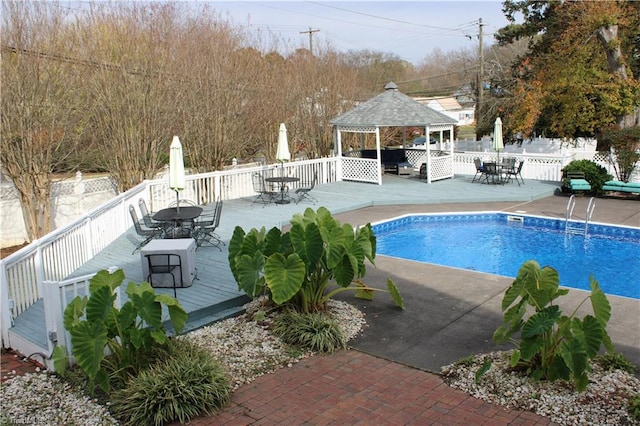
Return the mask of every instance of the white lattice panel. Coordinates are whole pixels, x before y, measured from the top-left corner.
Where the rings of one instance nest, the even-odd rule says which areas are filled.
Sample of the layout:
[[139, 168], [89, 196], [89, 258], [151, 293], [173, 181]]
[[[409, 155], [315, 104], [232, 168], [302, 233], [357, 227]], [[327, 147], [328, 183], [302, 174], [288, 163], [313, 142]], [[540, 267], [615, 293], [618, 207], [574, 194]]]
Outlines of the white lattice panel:
[[412, 164], [413, 167], [416, 168], [420, 166], [421, 164], [426, 162], [426, 152], [423, 150], [411, 150], [407, 149], [405, 151], [407, 159], [408, 162]]
[[350, 126], [344, 127], [346, 126], [340, 126], [338, 131], [345, 133], [375, 133], [376, 131], [376, 127], [360, 126], [348, 127]]
[[429, 170], [431, 181], [439, 180], [441, 179], [453, 177], [453, 157], [450, 155], [446, 156], [436, 157], [431, 157], [431, 160]]
[[342, 178], [343, 180], [378, 183], [378, 162], [374, 159], [366, 159], [342, 157]]

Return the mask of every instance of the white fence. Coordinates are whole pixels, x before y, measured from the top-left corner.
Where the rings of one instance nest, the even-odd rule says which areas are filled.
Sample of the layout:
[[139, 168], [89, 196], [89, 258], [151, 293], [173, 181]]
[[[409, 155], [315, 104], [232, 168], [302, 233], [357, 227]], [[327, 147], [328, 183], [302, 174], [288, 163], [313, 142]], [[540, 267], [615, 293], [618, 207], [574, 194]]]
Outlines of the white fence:
[[[43, 297], [46, 329], [49, 333], [47, 344], [48, 344], [47, 351], [51, 355], [56, 344], [65, 347], [67, 351], [67, 356], [72, 357], [72, 348], [71, 337], [68, 331], [65, 329], [63, 320], [65, 307], [77, 296], [83, 297], [89, 295], [89, 286], [90, 280], [97, 274], [95, 273], [75, 278], [58, 282], [50, 281], [43, 282]], [[114, 303], [115, 307], [119, 309], [122, 305], [122, 300], [120, 286], [114, 289], [116, 297]], [[108, 270], [111, 274], [116, 271], [118, 267], [113, 267]], [[53, 368], [50, 364], [46, 368]]]
[[[8, 331], [13, 319], [43, 297], [45, 282], [58, 283], [101, 251], [128, 230], [132, 226], [128, 205], [137, 205], [138, 199], [143, 198], [153, 206], [162, 208], [175, 198], [175, 193], [169, 189], [165, 179], [151, 181], [146, 181], [126, 192], [118, 195], [80, 218], [36, 241], [0, 261], [0, 319], [3, 343], [8, 341]], [[317, 174], [319, 184], [335, 182], [337, 178], [335, 157], [286, 163], [281, 165], [244, 168], [187, 176], [187, 189], [181, 193], [182, 197], [197, 200], [201, 203], [209, 203], [219, 198], [225, 200], [255, 195], [251, 184], [251, 174], [257, 172], [292, 174], [300, 178], [300, 185]]]
[[[109, 176], [85, 179], [79, 171], [74, 180], [55, 182], [52, 186], [51, 200], [52, 204], [52, 213], [54, 228], [59, 228], [82, 216], [88, 211], [101, 205], [115, 196], [118, 192], [114, 181]], [[4, 181], [0, 187], [0, 222], [1, 248], [21, 244], [27, 240], [27, 233], [23, 218], [23, 214], [18, 192], [10, 181]]]

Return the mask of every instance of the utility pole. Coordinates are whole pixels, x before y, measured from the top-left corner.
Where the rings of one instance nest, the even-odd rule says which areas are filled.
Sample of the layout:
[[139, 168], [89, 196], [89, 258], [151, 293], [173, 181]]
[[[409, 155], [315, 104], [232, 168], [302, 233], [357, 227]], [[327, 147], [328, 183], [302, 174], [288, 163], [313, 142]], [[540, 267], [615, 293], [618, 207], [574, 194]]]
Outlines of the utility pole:
[[318, 29], [312, 30], [311, 26], [310, 28], [309, 26], [309, 30], [300, 32], [300, 34], [309, 34], [309, 50], [312, 57], [313, 55], [313, 48], [312, 50], [313, 42], [312, 44], [313, 37], [313, 33], [321, 31]]
[[477, 93], [475, 113], [476, 129], [476, 140], [479, 140], [478, 128], [480, 123], [480, 117], [481, 109], [483, 98], [483, 89], [484, 91], [483, 82], [483, 66], [484, 62], [483, 47], [483, 28], [482, 18], [479, 18], [479, 37], [478, 35], [479, 43], [479, 70], [477, 78]]

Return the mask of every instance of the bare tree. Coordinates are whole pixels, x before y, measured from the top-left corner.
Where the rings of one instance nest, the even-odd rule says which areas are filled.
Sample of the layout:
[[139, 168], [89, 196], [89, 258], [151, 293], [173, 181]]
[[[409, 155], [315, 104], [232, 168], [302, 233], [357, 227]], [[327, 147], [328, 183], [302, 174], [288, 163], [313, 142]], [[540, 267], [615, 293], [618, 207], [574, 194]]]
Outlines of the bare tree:
[[168, 154], [168, 146], [174, 132], [178, 127], [172, 110], [175, 99], [175, 80], [182, 74], [171, 59], [176, 55], [172, 39], [178, 16], [175, 5], [165, 4], [112, 3], [105, 5], [95, 5], [81, 23], [85, 31], [82, 51], [96, 62], [93, 74], [87, 85], [87, 112], [91, 118], [93, 137], [100, 141], [100, 161], [109, 170], [121, 191], [129, 189], [145, 179], [154, 177]]
[[75, 66], [68, 58], [69, 43], [66, 16], [56, 3], [38, 2], [3, 1], [2, 5], [3, 27], [1, 59], [2, 81], [2, 122], [0, 159], [4, 171], [13, 182], [19, 194], [29, 241], [47, 234], [52, 228], [51, 190], [54, 170], [73, 150], [83, 129], [77, 95], [77, 81], [70, 69]]

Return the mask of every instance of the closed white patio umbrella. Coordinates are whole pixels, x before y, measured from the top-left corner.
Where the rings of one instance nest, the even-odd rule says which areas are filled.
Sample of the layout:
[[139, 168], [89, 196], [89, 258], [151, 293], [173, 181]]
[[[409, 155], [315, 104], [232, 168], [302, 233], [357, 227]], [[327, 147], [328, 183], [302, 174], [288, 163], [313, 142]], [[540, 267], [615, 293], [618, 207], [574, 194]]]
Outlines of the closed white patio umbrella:
[[181, 143], [178, 136], [174, 136], [170, 148], [169, 180], [169, 187], [176, 192], [177, 205], [177, 209], [179, 212], [179, 192], [185, 189], [186, 183], [186, 179], [183, 160], [183, 152]]
[[494, 129], [493, 143], [492, 146], [495, 151], [497, 151], [497, 165], [499, 162], [499, 156], [500, 150], [504, 149], [503, 137], [502, 132], [502, 122], [500, 118], [501, 117], [497, 117], [495, 122]]
[[290, 161], [291, 157], [288, 144], [287, 130], [285, 124], [281, 122], [279, 129], [277, 148], [276, 155], [276, 160], [282, 162], [286, 161]]

